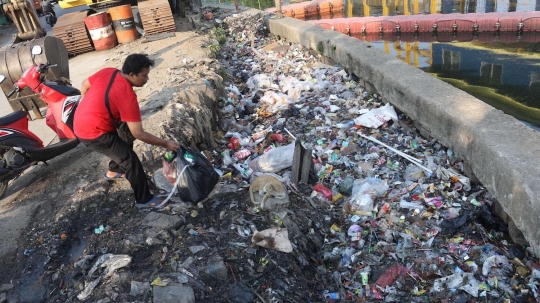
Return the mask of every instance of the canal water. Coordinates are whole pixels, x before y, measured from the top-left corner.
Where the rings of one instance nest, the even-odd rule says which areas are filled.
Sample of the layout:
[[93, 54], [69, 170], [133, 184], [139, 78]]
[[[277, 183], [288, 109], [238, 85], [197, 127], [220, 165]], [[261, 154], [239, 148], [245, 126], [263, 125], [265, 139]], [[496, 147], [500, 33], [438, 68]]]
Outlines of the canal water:
[[[378, 48], [456, 87], [513, 116], [538, 130], [540, 126], [540, 33], [518, 35], [517, 33], [503, 33], [499, 35], [492, 33], [481, 33], [477, 36], [470, 33], [459, 33], [455, 35], [448, 33], [435, 36], [430, 33], [424, 33], [419, 36], [406, 36], [384, 35], [358, 36], [357, 38], [368, 41]], [[321, 19], [349, 17], [402, 15], [444, 13], [472, 13], [540, 11], [540, 0], [346, 0], [342, 13], [317, 17]], [[274, 7], [274, 0], [239, 0], [241, 5], [262, 9]], [[225, 0], [220, 3], [231, 3], [233, 0]], [[284, 0], [285, 4], [298, 0]]]

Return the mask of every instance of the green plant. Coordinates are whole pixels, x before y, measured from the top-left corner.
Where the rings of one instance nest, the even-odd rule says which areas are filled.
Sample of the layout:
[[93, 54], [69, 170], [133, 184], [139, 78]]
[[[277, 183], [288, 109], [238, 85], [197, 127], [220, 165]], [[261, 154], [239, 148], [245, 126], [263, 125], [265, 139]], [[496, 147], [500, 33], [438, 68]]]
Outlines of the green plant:
[[221, 26], [213, 28], [210, 32], [209, 37], [215, 39], [219, 42], [220, 45], [224, 44], [226, 41], [226, 33], [225, 29]]
[[324, 52], [324, 46], [322, 41], [319, 41], [317, 45], [317, 51], [321, 54], [325, 53]]
[[225, 80], [225, 78], [226, 80], [228, 76], [227, 75], [227, 71], [222, 65], [219, 70], [219, 73], [218, 73], [221, 77], [221, 78]]
[[212, 51], [214, 53], [216, 53], [220, 51], [221, 50], [221, 46], [217, 44], [212, 44], [207, 47], [211, 50], [209, 51]]

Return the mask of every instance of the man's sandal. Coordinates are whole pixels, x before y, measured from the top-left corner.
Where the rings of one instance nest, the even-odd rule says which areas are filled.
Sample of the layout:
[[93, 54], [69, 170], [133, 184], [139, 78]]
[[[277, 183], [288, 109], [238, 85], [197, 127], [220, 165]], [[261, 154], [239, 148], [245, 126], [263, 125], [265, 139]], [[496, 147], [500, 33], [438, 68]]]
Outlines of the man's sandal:
[[125, 177], [123, 173], [118, 173], [112, 177], [108, 177], [106, 172], [104, 175], [104, 179], [107, 180], [111, 180], [124, 179]]
[[162, 198], [157, 196], [154, 196], [151, 200], [145, 203], [135, 203], [135, 206], [139, 208], [154, 208], [158, 209], [161, 208], [165, 205], [167, 201], [162, 201]]

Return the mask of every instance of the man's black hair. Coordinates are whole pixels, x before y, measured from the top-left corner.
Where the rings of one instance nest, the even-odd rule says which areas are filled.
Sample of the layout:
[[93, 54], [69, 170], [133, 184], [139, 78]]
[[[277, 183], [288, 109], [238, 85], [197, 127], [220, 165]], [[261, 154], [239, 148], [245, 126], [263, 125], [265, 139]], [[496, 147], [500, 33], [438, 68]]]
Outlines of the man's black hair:
[[149, 68], [154, 65], [154, 60], [150, 59], [147, 54], [130, 54], [125, 60], [122, 68], [122, 72], [127, 75], [131, 73], [138, 74], [145, 68]]

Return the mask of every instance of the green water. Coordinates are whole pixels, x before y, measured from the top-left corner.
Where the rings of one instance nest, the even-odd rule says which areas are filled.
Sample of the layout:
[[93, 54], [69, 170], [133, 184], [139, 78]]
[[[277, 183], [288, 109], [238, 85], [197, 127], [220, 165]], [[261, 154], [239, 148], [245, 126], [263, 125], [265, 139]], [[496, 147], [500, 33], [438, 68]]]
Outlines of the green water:
[[[362, 39], [366, 39], [376, 47], [461, 89], [520, 120], [540, 127], [540, 33], [519, 35], [515, 33], [504, 33], [501, 37], [490, 33], [484, 33], [478, 37], [468, 33], [458, 33], [457, 36], [434, 37], [430, 34], [409, 39], [392, 36], [358, 37]], [[345, 17], [442, 13], [472, 13], [540, 11], [540, 0], [452, 0], [448, 1], [434, 0], [354, 0], [344, 2], [343, 12], [335, 14], [336, 17]], [[240, 5], [254, 8], [263, 9], [275, 6], [273, 0], [239, 0]], [[227, 0], [213, 3], [234, 4], [233, 0]], [[401, 40], [413, 41], [407, 43]], [[282, 1], [283, 5], [289, 3]]]

